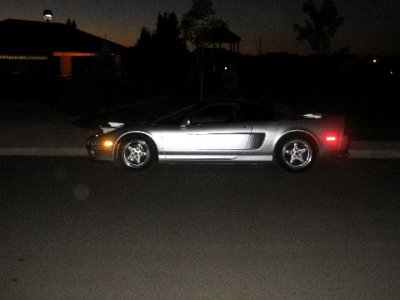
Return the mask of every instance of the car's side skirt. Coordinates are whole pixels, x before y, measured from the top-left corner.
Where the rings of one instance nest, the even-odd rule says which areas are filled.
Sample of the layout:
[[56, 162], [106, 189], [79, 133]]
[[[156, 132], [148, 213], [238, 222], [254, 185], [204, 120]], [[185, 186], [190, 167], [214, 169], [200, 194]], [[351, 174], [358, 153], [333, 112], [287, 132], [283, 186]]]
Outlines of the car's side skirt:
[[235, 159], [235, 161], [252, 162], [258, 162], [271, 161], [273, 160], [273, 156], [271, 155], [241, 155]]
[[255, 162], [272, 161], [274, 156], [270, 155], [241, 155], [225, 153], [211, 154], [186, 154], [175, 153], [171, 154], [159, 154], [159, 161], [218, 161], [236, 161], [251, 162]]

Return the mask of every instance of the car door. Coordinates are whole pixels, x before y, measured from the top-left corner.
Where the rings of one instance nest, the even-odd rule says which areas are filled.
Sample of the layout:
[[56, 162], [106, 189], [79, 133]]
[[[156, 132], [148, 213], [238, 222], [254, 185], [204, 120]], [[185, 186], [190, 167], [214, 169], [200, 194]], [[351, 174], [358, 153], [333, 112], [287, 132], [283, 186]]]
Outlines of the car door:
[[238, 108], [235, 104], [213, 104], [206, 106], [183, 117], [179, 125], [169, 128], [169, 130], [163, 133], [162, 140], [162, 151], [166, 159], [175, 160], [183, 160], [187, 159], [194, 160], [231, 160], [236, 158], [245, 149], [249, 141], [252, 129], [251, 123], [240, 121], [236, 116]]

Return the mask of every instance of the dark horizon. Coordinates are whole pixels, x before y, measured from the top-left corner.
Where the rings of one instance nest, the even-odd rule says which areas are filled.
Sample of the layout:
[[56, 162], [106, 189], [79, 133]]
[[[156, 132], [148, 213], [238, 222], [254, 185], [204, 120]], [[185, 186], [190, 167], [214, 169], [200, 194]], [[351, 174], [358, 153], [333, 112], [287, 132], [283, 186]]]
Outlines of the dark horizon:
[[[44, 1], [40, 2], [28, 0], [19, 1], [17, 6], [16, 1], [4, 0], [0, 14], [0, 20], [11, 18], [25, 20], [44, 21], [42, 14], [45, 9], [51, 9], [54, 15], [52, 22], [65, 23], [68, 19], [76, 21], [78, 29], [99, 36], [128, 47], [134, 46], [143, 27], [154, 30], [158, 13], [169, 12], [175, 12], [180, 22], [183, 14], [189, 10], [192, 1], [171, 1], [167, 2], [155, 0], [139, 4], [122, 0], [117, 3], [110, 1], [75, 1], [55, 3], [54, 1]], [[245, 54], [256, 55], [268, 53], [281, 52], [293, 54], [306, 55], [311, 53], [307, 44], [298, 42], [293, 27], [294, 23], [303, 24], [307, 17], [302, 10], [303, 1], [292, 1], [288, 0], [266, 3], [254, 0], [244, 3], [240, 1], [221, 1], [213, 1], [216, 16], [228, 22], [229, 28], [243, 39], [240, 45], [240, 53]], [[400, 48], [398, 44], [398, 39], [400, 24], [400, 3], [388, 0], [378, 2], [370, 0], [366, 1], [354, 1], [336, 0], [335, 3], [339, 13], [345, 20], [333, 40], [333, 50], [349, 45], [351, 54], [363, 56], [371, 55], [394, 56], [400, 56]]]

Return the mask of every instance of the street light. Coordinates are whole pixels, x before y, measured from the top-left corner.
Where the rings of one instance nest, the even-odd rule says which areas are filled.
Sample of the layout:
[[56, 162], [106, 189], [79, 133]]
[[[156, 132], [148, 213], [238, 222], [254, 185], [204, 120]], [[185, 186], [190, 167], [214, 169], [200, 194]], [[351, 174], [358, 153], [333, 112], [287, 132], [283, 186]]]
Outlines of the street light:
[[53, 16], [53, 14], [51, 10], [44, 10], [43, 13], [43, 17], [45, 21], [46, 19], [46, 22], [50, 22], [52, 20]]

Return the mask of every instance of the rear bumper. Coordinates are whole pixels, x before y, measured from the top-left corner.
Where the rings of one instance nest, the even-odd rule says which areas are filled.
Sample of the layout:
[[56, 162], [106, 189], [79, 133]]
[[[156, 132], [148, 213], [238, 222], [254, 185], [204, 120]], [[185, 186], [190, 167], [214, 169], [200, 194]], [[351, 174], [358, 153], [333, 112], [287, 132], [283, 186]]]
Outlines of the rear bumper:
[[319, 154], [320, 157], [334, 157], [345, 158], [349, 156], [349, 154], [350, 140], [348, 136], [344, 135], [342, 137], [338, 148], [334, 149], [321, 150]]
[[342, 150], [328, 151], [320, 151], [319, 156], [322, 157], [334, 157], [345, 158], [349, 156], [349, 152], [348, 149], [340, 149]]

